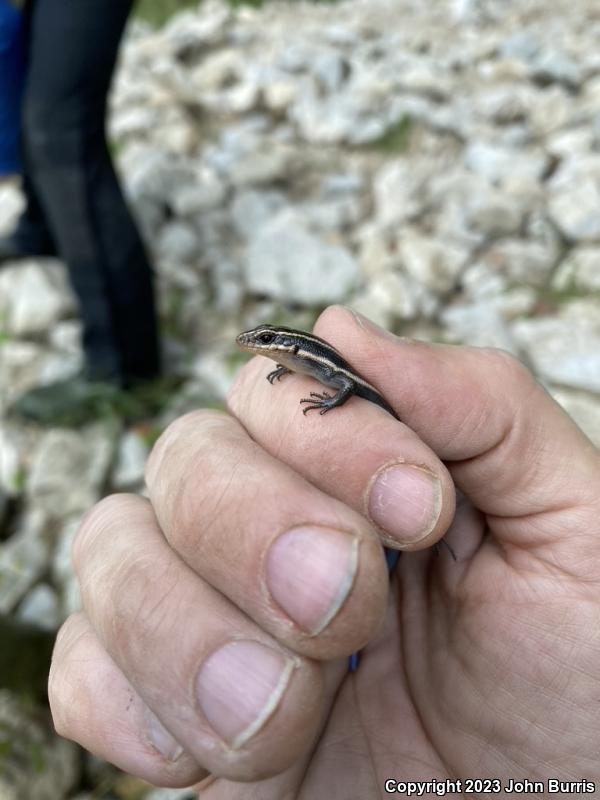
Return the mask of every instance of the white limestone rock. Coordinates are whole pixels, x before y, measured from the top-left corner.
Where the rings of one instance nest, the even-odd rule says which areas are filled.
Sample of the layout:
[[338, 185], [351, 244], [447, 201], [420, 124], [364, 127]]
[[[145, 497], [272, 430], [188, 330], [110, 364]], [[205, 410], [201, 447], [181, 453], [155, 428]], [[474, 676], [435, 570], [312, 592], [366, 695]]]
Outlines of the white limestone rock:
[[369, 283], [377, 277], [390, 271], [400, 271], [402, 265], [399, 250], [396, 233], [388, 226], [383, 227], [370, 221], [358, 229], [356, 237], [358, 249], [358, 257], [362, 272], [367, 279]]
[[0, 689], [0, 727], [3, 743], [10, 743], [10, 747], [3, 749], [0, 773], [0, 797], [4, 800], [60, 800], [67, 797], [77, 781], [80, 769], [80, 751], [77, 745], [55, 735], [40, 709], [30, 707], [32, 703], [5, 689]]
[[24, 437], [17, 426], [2, 422], [0, 426], [0, 489], [8, 496], [15, 496], [20, 493], [23, 474], [23, 458], [25, 447]]
[[559, 291], [574, 290], [600, 292], [600, 245], [582, 245], [572, 249], [561, 263], [553, 276], [552, 283], [553, 288]]
[[285, 194], [274, 190], [247, 189], [236, 192], [230, 207], [231, 221], [238, 235], [245, 239], [249, 239], [256, 235], [257, 231], [277, 214], [286, 204]]
[[488, 238], [492, 238], [517, 234], [523, 224], [527, 207], [523, 201], [507, 192], [501, 191], [488, 184], [480, 183], [478, 187], [468, 194], [465, 200], [464, 210], [466, 227]]
[[532, 362], [538, 374], [546, 381], [567, 387], [600, 393], [600, 305], [593, 299], [572, 301], [564, 306], [557, 317], [541, 317], [516, 321], [512, 326], [512, 332], [517, 342], [525, 351]]
[[20, 621], [31, 624], [49, 631], [56, 631], [61, 623], [59, 599], [55, 590], [47, 583], [40, 583], [29, 592], [20, 605], [16, 616]]
[[544, 286], [549, 279], [555, 266], [558, 250], [553, 246], [540, 241], [521, 239], [511, 237], [492, 244], [480, 255], [478, 261], [499, 272], [511, 281], [534, 286]]
[[149, 454], [149, 446], [143, 437], [133, 429], [125, 433], [120, 439], [118, 446], [115, 465], [111, 475], [111, 483], [115, 490], [122, 491], [137, 489], [143, 483], [145, 463]]
[[267, 108], [272, 112], [278, 114], [282, 114], [288, 110], [294, 103], [298, 97], [299, 87], [294, 81], [288, 79], [281, 78], [271, 80], [262, 88], [262, 97]]
[[282, 212], [270, 222], [262, 227], [249, 245], [245, 265], [246, 284], [250, 292], [286, 302], [298, 303], [308, 306], [339, 302], [343, 301], [356, 286], [360, 278], [358, 265], [352, 255], [342, 246], [329, 243], [313, 234], [297, 216], [288, 212]]
[[302, 204], [298, 207], [315, 231], [340, 231], [352, 229], [364, 216], [365, 212], [364, 204], [360, 198], [350, 196], [324, 198], [313, 203]]
[[214, 46], [220, 44], [224, 39], [231, 16], [231, 10], [226, 3], [215, 0], [209, 0], [204, 3], [200, 14], [192, 10], [181, 11], [170, 20], [160, 34], [163, 41], [170, 46], [173, 55], [184, 56], [202, 55], [208, 46]]
[[37, 343], [31, 341], [16, 339], [10, 339], [4, 342], [0, 348], [0, 386], [2, 390], [0, 397], [2, 411], [22, 392], [39, 384], [42, 372], [48, 356], [48, 350]]
[[0, 317], [3, 321], [7, 331], [16, 336], [42, 333], [63, 317], [75, 311], [75, 299], [67, 279], [64, 268], [61, 264], [46, 259], [41, 261], [16, 262], [14, 267], [9, 265], [0, 271]]
[[446, 337], [450, 342], [482, 347], [497, 347], [512, 352], [516, 352], [516, 346], [506, 321], [496, 303], [492, 300], [483, 300], [472, 303], [452, 305], [446, 307], [440, 314], [440, 320], [445, 329]]
[[228, 176], [236, 187], [245, 187], [270, 184], [287, 179], [291, 163], [291, 152], [285, 147], [271, 147], [260, 151], [251, 152], [238, 159], [233, 165]]
[[195, 182], [183, 185], [173, 190], [171, 194], [171, 206], [176, 215], [183, 217], [193, 217], [211, 209], [216, 208], [222, 205], [227, 193], [227, 188], [224, 182], [211, 170], [206, 169], [199, 174]]
[[60, 597], [60, 612], [63, 620], [71, 614], [81, 610], [82, 606], [81, 595], [78, 581], [75, 575], [71, 556], [73, 543], [81, 522], [83, 514], [79, 513], [65, 518], [57, 536], [57, 541], [51, 565], [51, 572], [54, 583], [59, 587]]
[[569, 158], [565, 160], [549, 182], [549, 194], [548, 208], [551, 219], [566, 238], [576, 242], [588, 242], [600, 239], [600, 154], [571, 153]]
[[580, 182], [574, 181], [569, 185], [556, 191], [549, 201], [549, 210], [552, 219], [565, 237], [576, 242], [595, 241], [600, 239], [600, 187], [594, 179], [585, 178]]
[[33, 455], [27, 482], [27, 495], [30, 503], [53, 517], [61, 518], [70, 514], [87, 509], [100, 497], [113, 456], [115, 431], [110, 424], [96, 423], [78, 431], [63, 429], [51, 429], [42, 436]]
[[467, 145], [465, 150], [464, 161], [467, 168], [491, 181], [501, 183], [515, 175], [531, 177], [536, 180], [540, 179], [546, 170], [548, 163], [547, 155], [539, 148], [510, 147], [496, 143], [476, 140]]
[[435, 296], [422, 285], [417, 282], [408, 275], [398, 272], [388, 271], [375, 276], [369, 283], [350, 300], [349, 305], [384, 328], [393, 329], [399, 321], [411, 320], [420, 316], [425, 317], [432, 316], [437, 311], [438, 305]]
[[455, 286], [468, 257], [468, 251], [463, 248], [448, 242], [434, 239], [409, 229], [401, 234], [398, 241], [401, 261], [404, 270], [419, 284], [436, 293], [444, 293], [449, 291]]
[[0, 613], [10, 613], [23, 598], [37, 580], [41, 577], [47, 566], [50, 542], [47, 535], [48, 515], [39, 508], [28, 510], [20, 522], [17, 531], [8, 539], [0, 544]]
[[19, 217], [24, 207], [24, 198], [16, 182], [17, 181], [0, 183], [0, 236], [10, 235], [17, 223]]
[[201, 253], [201, 247], [197, 231], [193, 225], [183, 220], [174, 220], [165, 224], [161, 230], [157, 242], [157, 251], [160, 258], [168, 261], [188, 263], [196, 261]]
[[572, 90], [578, 89], [582, 81], [583, 72], [582, 65], [565, 53], [555, 49], [549, 49], [537, 56], [532, 66], [531, 75], [533, 79], [543, 84], [552, 83], [559, 83]]
[[582, 392], [575, 392], [551, 386], [550, 391], [555, 400], [562, 406], [593, 443], [600, 449], [600, 399]]
[[373, 180], [373, 188], [376, 220], [383, 225], [400, 224], [417, 217], [424, 209], [428, 199], [426, 188], [430, 172], [430, 167], [416, 159], [402, 158], [385, 163], [376, 173]]

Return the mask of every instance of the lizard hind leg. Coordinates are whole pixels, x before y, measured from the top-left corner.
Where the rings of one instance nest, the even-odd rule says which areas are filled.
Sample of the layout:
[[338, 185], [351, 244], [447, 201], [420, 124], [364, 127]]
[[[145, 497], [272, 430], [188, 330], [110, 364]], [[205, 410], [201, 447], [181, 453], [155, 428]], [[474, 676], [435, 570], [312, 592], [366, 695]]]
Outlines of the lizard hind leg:
[[351, 385], [344, 385], [335, 395], [331, 395], [325, 392], [322, 393], [310, 392], [310, 398], [304, 398], [299, 402], [312, 404], [302, 410], [305, 415], [309, 410], [318, 409], [321, 415], [334, 408], [340, 406], [346, 402], [353, 393]]
[[324, 414], [329, 410], [337, 405], [336, 396], [332, 396], [324, 392], [322, 393], [311, 392], [309, 398], [304, 398], [300, 400], [301, 405], [304, 403], [311, 404], [302, 409], [304, 414], [311, 410], [319, 410], [320, 414]]

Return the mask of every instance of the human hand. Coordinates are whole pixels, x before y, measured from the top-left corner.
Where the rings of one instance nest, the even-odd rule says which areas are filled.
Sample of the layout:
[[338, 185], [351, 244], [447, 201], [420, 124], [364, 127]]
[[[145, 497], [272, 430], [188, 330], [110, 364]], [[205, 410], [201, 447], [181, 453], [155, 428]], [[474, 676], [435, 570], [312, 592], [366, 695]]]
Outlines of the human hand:
[[[596, 449], [519, 363], [498, 351], [426, 344], [394, 338], [338, 307], [323, 314], [314, 332], [333, 343], [398, 411], [402, 424], [371, 403], [355, 399], [323, 418], [302, 415], [298, 401], [312, 381], [295, 375], [273, 388], [264, 379], [272, 364], [255, 358], [243, 370], [229, 397], [231, 416], [202, 410], [175, 421], [156, 444], [147, 468], [149, 500], [123, 494], [102, 500], [85, 518], [75, 543], [74, 556], [85, 611], [68, 619], [58, 638], [50, 680], [51, 703], [57, 731], [128, 771], [161, 785], [188, 785], [210, 773], [219, 776], [201, 794], [208, 798], [364, 798], [381, 796], [386, 779], [421, 780], [474, 777], [527, 779], [598, 777], [600, 669], [600, 457]], [[383, 541], [413, 551], [401, 557], [389, 591], [377, 525]], [[459, 560], [427, 549], [448, 530], [448, 539]], [[367, 643], [357, 674], [348, 674], [346, 656]], [[454, 521], [454, 485], [461, 493]]]

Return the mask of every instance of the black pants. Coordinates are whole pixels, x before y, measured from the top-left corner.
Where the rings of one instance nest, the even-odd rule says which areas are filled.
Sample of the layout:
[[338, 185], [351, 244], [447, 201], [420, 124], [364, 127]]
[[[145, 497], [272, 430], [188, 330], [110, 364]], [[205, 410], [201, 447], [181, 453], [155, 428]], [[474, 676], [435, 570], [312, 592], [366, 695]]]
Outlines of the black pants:
[[140, 238], [126, 205], [114, 171], [105, 138], [106, 100], [120, 40], [133, 0], [29, 0], [28, 13], [27, 55], [28, 61], [23, 113], [24, 186], [28, 205], [14, 236], [26, 252], [55, 253], [65, 262], [79, 303], [83, 326], [83, 347], [89, 372], [93, 378], [110, 378], [128, 382], [155, 376], [159, 370], [158, 341], [151, 270]]

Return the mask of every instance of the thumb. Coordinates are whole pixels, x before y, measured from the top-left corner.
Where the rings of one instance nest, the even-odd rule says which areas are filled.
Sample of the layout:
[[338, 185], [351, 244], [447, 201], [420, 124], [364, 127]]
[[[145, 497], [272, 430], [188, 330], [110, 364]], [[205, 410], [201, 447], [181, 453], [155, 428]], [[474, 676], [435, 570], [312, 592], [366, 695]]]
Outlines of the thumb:
[[352, 365], [387, 398], [403, 421], [447, 464], [456, 485], [486, 516], [491, 531], [507, 543], [528, 548], [562, 542], [576, 535], [589, 554], [589, 547], [600, 547], [600, 453], [518, 360], [501, 350], [432, 344], [395, 337], [347, 308], [331, 307], [322, 314], [314, 331], [345, 353], [353, 353]]

